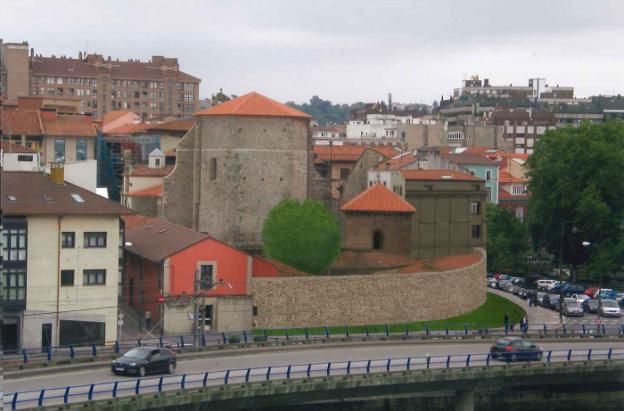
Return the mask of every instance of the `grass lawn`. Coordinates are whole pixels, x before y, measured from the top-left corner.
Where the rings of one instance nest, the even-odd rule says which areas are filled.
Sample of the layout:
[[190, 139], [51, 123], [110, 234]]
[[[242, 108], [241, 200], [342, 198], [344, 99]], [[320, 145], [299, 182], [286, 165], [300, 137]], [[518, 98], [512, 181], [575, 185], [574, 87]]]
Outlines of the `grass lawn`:
[[[387, 325], [389, 332], [393, 333], [405, 332], [406, 328], [410, 331], [425, 331], [426, 324], [430, 331], [445, 330], [446, 325], [451, 330], [463, 330], [466, 324], [472, 329], [503, 327], [503, 317], [505, 312], [509, 312], [510, 320], [518, 325], [526, 311], [521, 307], [502, 297], [488, 292], [486, 302], [475, 310], [462, 315], [441, 320], [425, 321], [403, 324], [391, 324]], [[346, 335], [346, 326], [333, 326], [328, 328], [330, 334]], [[386, 331], [386, 325], [369, 325], [367, 330], [371, 333], [382, 333]], [[285, 329], [266, 329], [267, 336], [285, 336]], [[309, 335], [321, 335], [325, 333], [325, 327], [309, 327], [308, 331]], [[288, 336], [305, 335], [305, 328], [288, 328]], [[348, 326], [349, 334], [365, 333], [365, 326]], [[263, 335], [265, 330], [261, 329], [254, 329], [253, 335]]]

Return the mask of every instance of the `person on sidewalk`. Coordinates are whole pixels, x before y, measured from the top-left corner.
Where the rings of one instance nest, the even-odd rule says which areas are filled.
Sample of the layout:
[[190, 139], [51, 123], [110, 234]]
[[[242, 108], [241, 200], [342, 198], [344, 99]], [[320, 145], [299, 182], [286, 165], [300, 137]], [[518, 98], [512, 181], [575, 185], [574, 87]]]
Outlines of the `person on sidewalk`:
[[504, 317], [504, 324], [505, 334], [509, 333], [510, 321], [508, 312], [505, 312]]
[[148, 332], [151, 330], [151, 321], [152, 315], [150, 310], [146, 310], [144, 316], [145, 314], [145, 318], [146, 328]]
[[527, 302], [529, 308], [530, 307], [532, 306], [532, 298], [530, 294], [527, 298]]
[[528, 320], [526, 315], [525, 315], [522, 320], [521, 325], [522, 332], [526, 334], [528, 331]]

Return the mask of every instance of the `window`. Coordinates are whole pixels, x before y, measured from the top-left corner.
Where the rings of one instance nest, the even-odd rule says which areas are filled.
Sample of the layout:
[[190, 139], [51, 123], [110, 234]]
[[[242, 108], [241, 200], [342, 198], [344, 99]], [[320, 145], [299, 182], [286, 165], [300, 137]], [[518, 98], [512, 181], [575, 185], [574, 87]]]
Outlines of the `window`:
[[33, 155], [18, 155], [18, 162], [32, 162], [33, 160]]
[[348, 176], [350, 172], [350, 169], [348, 168], [340, 168], [340, 178], [342, 179], [346, 179]]
[[207, 265], [202, 264], [200, 267], [200, 281], [201, 289], [209, 289], [213, 288], [213, 281], [214, 265]]
[[86, 160], [87, 158], [87, 143], [85, 139], [78, 139], [76, 143], [76, 159], [77, 161]]
[[212, 181], [216, 180], [217, 174], [217, 159], [215, 158], [211, 158], [209, 166], [209, 177], [210, 181]]
[[473, 225], [472, 227], [472, 231], [471, 235], [473, 239], [481, 238], [481, 226], [479, 225]]
[[74, 248], [75, 246], [75, 232], [62, 232], [61, 236], [61, 240], [62, 248]]
[[160, 159], [155, 159], [155, 166], [160, 166]]
[[4, 302], [8, 301], [25, 300], [25, 295], [26, 287], [25, 283], [26, 279], [26, 268], [4, 268], [2, 275], [3, 285], [3, 292], [2, 297]]
[[64, 162], [65, 160], [65, 140], [63, 139], [56, 139], [54, 143], [54, 154], [55, 162]]
[[521, 195], [525, 193], [525, 187], [522, 185], [514, 185], [512, 188], [512, 194], [515, 195]]
[[106, 269], [84, 269], [83, 272], [83, 285], [87, 286], [94, 285], [105, 285], [106, 281]]
[[3, 231], [2, 250], [2, 258], [4, 262], [11, 261], [26, 261], [26, 228], [10, 228], [6, 227]]
[[491, 170], [487, 170], [486, 173], [486, 180], [489, 181], [492, 179], [492, 172]]
[[89, 345], [94, 344], [99, 345], [103, 345], [105, 341], [105, 322], [94, 322], [67, 320], [60, 320], [59, 329], [59, 345], [63, 346], [74, 345]]
[[480, 215], [480, 202], [478, 201], [472, 201], [471, 204], [471, 214], [474, 215]]
[[107, 240], [107, 232], [84, 232], [84, 239], [83, 246], [86, 248], [105, 248]]
[[257, 306], [253, 306], [252, 309], [252, 316], [257, 316], [258, 314], [258, 308]]
[[61, 270], [61, 286], [73, 286], [74, 284], [74, 270]]

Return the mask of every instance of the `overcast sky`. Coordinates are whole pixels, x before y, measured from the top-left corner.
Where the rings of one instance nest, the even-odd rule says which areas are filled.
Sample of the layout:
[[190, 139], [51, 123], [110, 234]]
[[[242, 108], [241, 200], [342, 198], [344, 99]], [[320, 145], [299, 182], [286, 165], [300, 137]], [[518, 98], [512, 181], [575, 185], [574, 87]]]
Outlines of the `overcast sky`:
[[442, 94], [448, 96], [461, 80], [475, 74], [491, 79], [491, 83], [525, 85], [529, 77], [545, 77], [548, 83], [575, 86], [578, 97], [594, 94], [624, 94], [624, 0], [501, 1], [497, 0], [451, 1], [278, 0], [272, 1], [167, 1], [153, 0], [63, 1], [0, 0], [0, 35], [6, 43], [27, 40], [36, 53], [77, 56], [79, 51], [95, 52], [120, 59], [138, 58], [144, 61], [155, 55], [177, 57], [183, 71], [201, 78], [201, 97], [206, 97], [222, 88], [228, 94], [242, 94], [254, 90], [281, 101], [306, 102], [313, 94], [337, 103], [384, 100], [391, 91], [395, 101], [430, 103]]

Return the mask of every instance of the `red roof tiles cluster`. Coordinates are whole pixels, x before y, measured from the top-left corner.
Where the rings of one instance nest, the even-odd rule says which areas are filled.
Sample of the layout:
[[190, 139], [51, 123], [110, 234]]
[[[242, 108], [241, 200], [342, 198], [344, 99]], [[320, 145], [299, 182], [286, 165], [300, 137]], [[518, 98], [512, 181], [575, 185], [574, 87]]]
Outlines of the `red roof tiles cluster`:
[[194, 116], [249, 116], [272, 117], [289, 117], [305, 119], [312, 118], [307, 114], [281, 103], [259, 94], [255, 92], [252, 92], [239, 97], [195, 113]]
[[53, 111], [47, 111], [24, 109], [14, 109], [10, 110], [2, 110], [0, 126], [3, 134], [8, 135], [18, 135], [39, 136], [44, 135], [59, 136], [96, 137], [96, 130], [91, 117], [82, 115], [60, 115]]
[[102, 120], [103, 124], [106, 124], [116, 120], [128, 114], [133, 112], [134, 111], [130, 109], [127, 109], [123, 110], [118, 110], [107, 112], [104, 116]]
[[377, 165], [375, 169], [380, 171], [387, 170], [399, 170], [408, 165], [413, 163], [419, 159], [411, 153], [404, 154], [406, 155], [393, 158], [389, 160], [382, 162], [378, 165]]
[[418, 169], [414, 170], [400, 170], [406, 180], [429, 181], [476, 181], [480, 182], [485, 181], [470, 174], [444, 169]]
[[141, 134], [145, 134], [147, 129], [152, 124], [140, 123], [128, 123], [130, 124], [125, 124], [118, 127], [114, 129], [110, 130], [105, 133], [107, 135], [120, 135]]
[[195, 125], [195, 121], [191, 120], [180, 119], [167, 122], [154, 124], [149, 124], [146, 130], [150, 132], [155, 131], [175, 131], [184, 132], [188, 131]]
[[499, 183], [526, 183], [526, 180], [519, 178], [515, 177], [509, 173], [505, 171], [501, 171], [499, 174]]
[[136, 177], [164, 177], [170, 174], [173, 170], [175, 166], [171, 165], [166, 166], [161, 168], [152, 168], [147, 165], [142, 164], [133, 165], [129, 176]]
[[314, 145], [315, 162], [330, 161], [357, 162], [366, 149], [372, 149], [386, 157], [391, 158], [399, 154], [392, 146], [360, 145], [347, 144], [343, 145]]
[[401, 197], [390, 190], [384, 184], [373, 184], [373, 185], [349, 201], [341, 207], [341, 211], [358, 212], [372, 212], [395, 213], [412, 213], [416, 211], [414, 207]]

